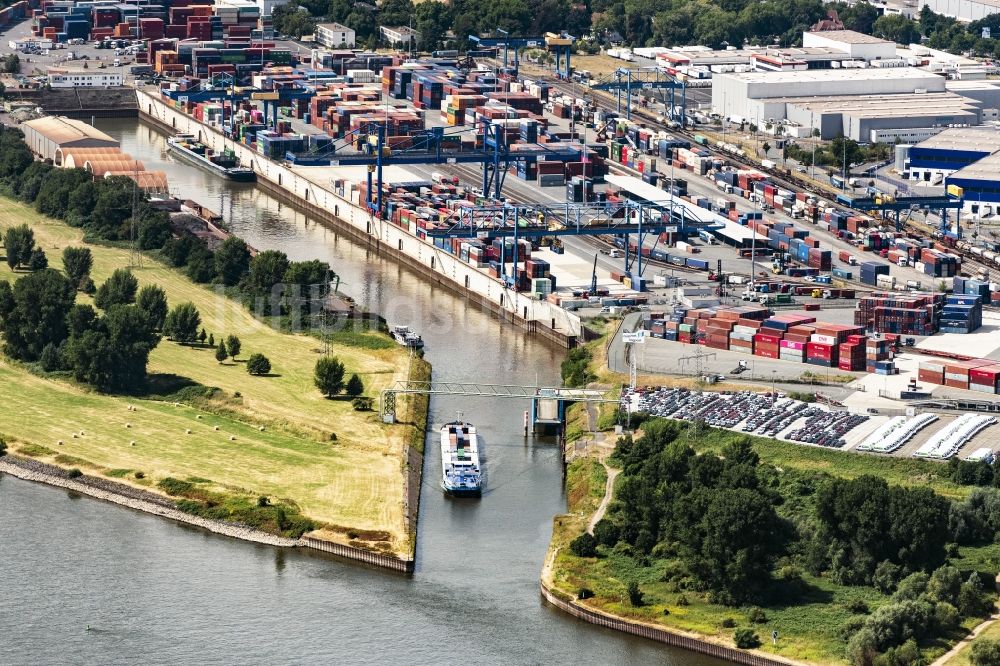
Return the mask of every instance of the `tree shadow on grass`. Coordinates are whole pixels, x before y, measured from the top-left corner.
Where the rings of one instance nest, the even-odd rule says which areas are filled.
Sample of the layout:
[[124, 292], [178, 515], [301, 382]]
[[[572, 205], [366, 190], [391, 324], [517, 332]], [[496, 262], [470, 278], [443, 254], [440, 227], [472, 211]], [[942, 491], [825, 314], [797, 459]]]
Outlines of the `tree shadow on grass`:
[[802, 579], [792, 581], [775, 579], [771, 584], [760, 600], [764, 607], [776, 610], [780, 610], [814, 604], [832, 604], [835, 596], [829, 591]]
[[152, 373], [147, 375], [145, 385], [131, 394], [145, 398], [163, 398], [177, 395], [182, 392], [189, 392], [193, 390], [210, 390], [210, 389], [190, 378], [170, 373]]

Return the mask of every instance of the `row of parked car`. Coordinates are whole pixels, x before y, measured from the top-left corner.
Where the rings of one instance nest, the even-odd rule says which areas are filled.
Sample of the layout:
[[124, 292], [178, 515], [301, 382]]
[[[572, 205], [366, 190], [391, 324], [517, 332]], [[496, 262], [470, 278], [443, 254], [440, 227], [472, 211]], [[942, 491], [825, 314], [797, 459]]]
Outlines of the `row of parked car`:
[[747, 392], [701, 392], [680, 388], [652, 387], [633, 390], [626, 388], [622, 393], [622, 406], [655, 416], [693, 421], [700, 420], [711, 426], [734, 429], [739, 425], [741, 431], [771, 437], [777, 436], [801, 420], [806, 419], [805, 424], [783, 435], [786, 439], [828, 447], [843, 447], [847, 433], [868, 420], [867, 416], [838, 411], [828, 411], [801, 401], [788, 398], [778, 394]]

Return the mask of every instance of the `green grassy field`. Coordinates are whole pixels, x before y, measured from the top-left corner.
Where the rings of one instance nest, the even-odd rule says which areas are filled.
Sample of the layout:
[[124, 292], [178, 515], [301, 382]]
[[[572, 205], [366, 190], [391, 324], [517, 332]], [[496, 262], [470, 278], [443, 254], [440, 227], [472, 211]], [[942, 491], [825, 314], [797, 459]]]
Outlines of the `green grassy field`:
[[[0, 362], [0, 398], [8, 408], [2, 429], [9, 442], [40, 445], [106, 470], [140, 470], [146, 475], [142, 483], [127, 474], [120, 479], [145, 486], [167, 476], [208, 478], [220, 488], [239, 489], [293, 501], [311, 519], [337, 526], [388, 532], [395, 547], [407, 543], [402, 513], [402, 453], [412, 435], [407, 424], [384, 426], [375, 412], [354, 412], [348, 400], [325, 400], [312, 384], [313, 367], [322, 352], [320, 341], [308, 336], [283, 334], [251, 316], [242, 306], [209, 287], [197, 285], [178, 272], [148, 257], [133, 271], [141, 284], [156, 283], [165, 290], [171, 305], [190, 300], [199, 309], [205, 329], [218, 339], [233, 333], [243, 341], [239, 362], [216, 363], [212, 349], [184, 346], [164, 339], [150, 357], [149, 370], [154, 381], [169, 374], [222, 390], [216, 398], [183, 405], [102, 395], [66, 381], [43, 378], [9, 362]], [[395, 345], [350, 345], [334, 342], [331, 352], [362, 378], [371, 397], [395, 380], [405, 379], [410, 368], [406, 354]], [[0, 197], [0, 229], [28, 222], [53, 267], [61, 267], [61, 252], [67, 245], [84, 245], [80, 231], [42, 217], [26, 206]], [[98, 285], [116, 268], [128, 266], [128, 250], [88, 244], [94, 256], [93, 278]], [[264, 353], [272, 362], [272, 377], [250, 377], [242, 361], [255, 352]], [[17, 279], [3, 263], [0, 279]], [[53, 463], [52, 455], [39, 457]]]

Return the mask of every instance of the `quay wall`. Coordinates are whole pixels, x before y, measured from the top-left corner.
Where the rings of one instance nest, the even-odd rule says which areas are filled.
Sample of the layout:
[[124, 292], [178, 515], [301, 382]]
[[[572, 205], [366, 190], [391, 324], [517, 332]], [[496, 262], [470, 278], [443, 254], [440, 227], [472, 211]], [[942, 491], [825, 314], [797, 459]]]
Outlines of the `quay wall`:
[[387, 253], [434, 283], [444, 286], [475, 302], [501, 320], [520, 326], [529, 332], [566, 347], [573, 346], [586, 333], [579, 317], [556, 305], [507, 288], [501, 282], [449, 253], [387, 221], [374, 218], [368, 211], [335, 193], [333, 183], [320, 183], [306, 177], [309, 167], [295, 167], [269, 159], [246, 146], [227, 139], [219, 129], [205, 124], [167, 104], [155, 89], [136, 89], [140, 118], [173, 132], [193, 134], [214, 150], [233, 149], [243, 164], [253, 168], [263, 189], [290, 200], [316, 217], [333, 225], [354, 239]]
[[747, 666], [788, 666], [799, 663], [778, 657], [765, 655], [759, 652], [737, 649], [647, 624], [622, 618], [586, 607], [577, 602], [565, 599], [543, 581], [541, 587], [541, 595], [546, 602], [582, 621], [707, 655]]

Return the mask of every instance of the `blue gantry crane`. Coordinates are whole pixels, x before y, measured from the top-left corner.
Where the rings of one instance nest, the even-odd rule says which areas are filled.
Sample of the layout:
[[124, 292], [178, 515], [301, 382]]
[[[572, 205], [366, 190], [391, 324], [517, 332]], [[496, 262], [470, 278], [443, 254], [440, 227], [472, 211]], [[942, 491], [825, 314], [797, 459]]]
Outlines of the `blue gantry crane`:
[[537, 144], [531, 148], [511, 151], [504, 138], [504, 127], [491, 123], [482, 123], [482, 147], [464, 148], [461, 142], [453, 142], [454, 138], [464, 133], [475, 132], [477, 128], [463, 128], [447, 134], [444, 127], [430, 128], [408, 137], [402, 146], [387, 146], [384, 124], [370, 123], [325, 146], [305, 153], [286, 153], [286, 159], [293, 164], [315, 166], [319, 165], [338, 166], [368, 165], [368, 209], [380, 216], [384, 210], [382, 203], [383, 167], [392, 164], [426, 164], [479, 163], [483, 165], [482, 191], [486, 195], [500, 200], [505, 176], [511, 163], [520, 159], [538, 159], [568, 161], [579, 161], [585, 148], [577, 144]]
[[[520, 203], [500, 202], [484, 206], [464, 207], [457, 210], [450, 226], [426, 230], [428, 238], [513, 238], [516, 246], [518, 238], [537, 238], [545, 236], [593, 236], [610, 235], [624, 239], [624, 270], [629, 276], [641, 277], [643, 272], [643, 249], [647, 235], [652, 234], [657, 238], [664, 231], [690, 233], [718, 227], [692, 218], [684, 207], [670, 199], [655, 203], [634, 201], [626, 198], [620, 201], [554, 204]], [[635, 252], [631, 249], [629, 239], [632, 234], [638, 236]], [[515, 252], [512, 275], [517, 276], [517, 257]], [[502, 254], [500, 264], [506, 264], [506, 258]]]
[[[498, 28], [495, 37], [481, 37], [477, 35], [469, 35], [469, 40], [480, 48], [503, 48], [503, 68], [516, 77], [519, 70], [519, 50], [523, 48], [544, 48], [555, 54], [555, 65], [557, 77], [564, 79], [569, 78], [571, 71], [571, 54], [576, 38], [564, 32], [558, 33], [549, 32], [542, 36], [518, 37], [511, 37], [508, 31]], [[513, 49], [513, 67], [508, 57]]]
[[856, 210], [867, 211], [877, 211], [883, 219], [894, 218], [895, 226], [897, 232], [901, 230], [902, 224], [900, 217], [900, 212], [922, 209], [941, 212], [941, 220], [939, 228], [941, 234], [961, 239], [961, 225], [956, 225], [956, 230], [953, 234], [948, 227], [948, 210], [961, 210], [964, 204], [964, 199], [948, 195], [940, 196], [920, 196], [898, 197], [887, 195], [854, 198], [842, 194], [837, 196], [837, 201]]
[[[631, 119], [633, 91], [644, 90], [668, 90], [667, 106], [670, 119], [684, 124], [686, 110], [686, 85], [658, 67], [641, 67], [636, 69], [618, 68], [613, 74], [613, 80], [602, 81], [590, 86], [593, 90], [614, 91], [617, 95], [617, 112], [622, 113], [622, 92], [625, 91], [625, 118]], [[679, 89], [680, 93], [679, 105], [676, 93]]]
[[[481, 37], [477, 35], [469, 35], [468, 40], [480, 48], [503, 48], [503, 70], [509, 70], [516, 78], [519, 68], [519, 49], [526, 48], [541, 48], [545, 46], [545, 38], [541, 36], [533, 37], [511, 37], [508, 31], [497, 28], [495, 37]], [[510, 68], [509, 53], [513, 48], [513, 67]]]

